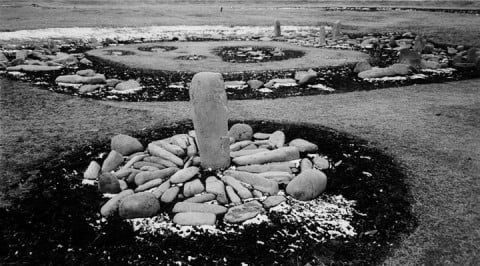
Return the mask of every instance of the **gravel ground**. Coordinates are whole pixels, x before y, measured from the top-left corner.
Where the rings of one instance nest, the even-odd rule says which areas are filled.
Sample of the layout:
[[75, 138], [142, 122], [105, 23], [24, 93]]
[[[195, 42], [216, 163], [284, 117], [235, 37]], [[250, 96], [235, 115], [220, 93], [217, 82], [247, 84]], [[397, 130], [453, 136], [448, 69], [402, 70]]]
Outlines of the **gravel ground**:
[[[415, 200], [414, 212], [419, 220], [419, 226], [412, 235], [406, 236], [399, 249], [386, 261], [386, 265], [413, 264], [472, 265], [480, 263], [479, 249], [480, 237], [478, 233], [480, 181], [480, 79], [457, 82], [414, 86], [362, 92], [271, 100], [253, 100], [231, 101], [229, 105], [232, 118], [247, 119], [269, 119], [317, 123], [364, 138], [394, 157], [406, 170]], [[8, 206], [10, 196], [16, 197], [28, 190], [28, 182], [20, 182], [17, 177], [24, 173], [32, 173], [36, 166], [75, 145], [81, 145], [96, 139], [104, 139], [116, 133], [126, 133], [159, 123], [170, 123], [189, 117], [189, 106], [187, 102], [163, 102], [149, 103], [103, 102], [78, 98], [36, 89], [27, 84], [0, 79], [0, 105], [1, 127], [0, 144], [1, 156], [0, 166], [2, 205]]]

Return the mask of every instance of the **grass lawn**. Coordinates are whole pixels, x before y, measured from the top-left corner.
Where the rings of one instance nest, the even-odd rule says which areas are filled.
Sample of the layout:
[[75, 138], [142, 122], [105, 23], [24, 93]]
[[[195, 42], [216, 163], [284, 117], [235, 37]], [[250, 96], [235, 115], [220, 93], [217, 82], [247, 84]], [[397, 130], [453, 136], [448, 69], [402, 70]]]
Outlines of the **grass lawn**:
[[[422, 85], [362, 92], [268, 100], [233, 101], [229, 103], [232, 118], [247, 119], [271, 119], [317, 123], [364, 138], [394, 157], [406, 171], [415, 201], [413, 210], [420, 224], [413, 234], [405, 236], [400, 246], [384, 264], [391, 265], [480, 265], [479, 199], [480, 187], [480, 79], [449, 83]], [[125, 4], [113, 5], [106, 4], [98, 5], [98, 1], [90, 1], [80, 4], [76, 0], [62, 6], [56, 5], [57, 1], [36, 1], [41, 7], [33, 7], [29, 1], [10, 1], [2, 1], [0, 8], [0, 31], [51, 27], [173, 25], [178, 24], [197, 25], [210, 24], [239, 25], [271, 25], [274, 19], [280, 19], [282, 24], [301, 25], [314, 25], [342, 19], [347, 31], [355, 32], [396, 30], [420, 32], [439, 42], [480, 46], [480, 16], [461, 14], [398, 11], [394, 12], [325, 12], [314, 8], [296, 9], [269, 9], [265, 3], [248, 5], [233, 4], [225, 5], [224, 12], [219, 13], [217, 2], [201, 4], [176, 6], [169, 2], [162, 5], [153, 5], [154, 1], [143, 1], [134, 7]], [[105, 139], [117, 133], [126, 133], [157, 124], [166, 124], [190, 117], [189, 105], [185, 102], [166, 102], [144, 103], [95, 101], [36, 89], [29, 84], [0, 79], [0, 204], [9, 206], [11, 197], [15, 198], [28, 191], [29, 183], [20, 182], [19, 177], [34, 174], [35, 166], [76, 145], [84, 145], [95, 139]], [[463, 2], [463, 6], [480, 6], [477, 1], [468, 5]], [[446, 3], [459, 6], [459, 0]], [[299, 1], [292, 1], [291, 5], [296, 5]], [[278, 5], [287, 5], [283, 0]]]

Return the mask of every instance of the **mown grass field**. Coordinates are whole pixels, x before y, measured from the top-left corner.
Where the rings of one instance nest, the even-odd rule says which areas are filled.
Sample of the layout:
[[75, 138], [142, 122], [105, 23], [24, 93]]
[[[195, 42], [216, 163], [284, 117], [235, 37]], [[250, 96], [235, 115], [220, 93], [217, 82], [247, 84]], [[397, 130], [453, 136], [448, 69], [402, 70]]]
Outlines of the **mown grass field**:
[[[458, 82], [413, 86], [364, 92], [270, 100], [230, 101], [231, 118], [244, 119], [271, 119], [317, 123], [362, 137], [394, 157], [406, 171], [414, 199], [413, 210], [420, 224], [413, 234], [405, 236], [401, 244], [386, 261], [385, 265], [480, 265], [480, 234], [478, 227], [480, 220], [479, 198], [480, 190], [480, 79]], [[409, 31], [420, 32], [440, 42], [480, 46], [480, 17], [474, 15], [422, 12], [324, 12], [313, 8], [291, 9], [270, 9], [273, 2], [247, 1], [206, 1], [196, 4], [186, 1], [174, 6], [173, 2], [139, 1], [133, 6], [126, 1], [112, 6], [112, 1], [64, 1], [35, 1], [40, 7], [33, 7], [29, 1], [2, 1], [0, 9], [0, 31], [52, 27], [96, 26], [191, 25], [215, 24], [234, 25], [271, 25], [273, 20], [280, 19], [282, 24], [303, 25], [314, 25], [331, 22], [340, 19], [344, 22], [346, 31], [356, 32], [377, 31]], [[172, 123], [190, 116], [189, 106], [187, 102], [143, 103], [102, 102], [39, 90], [28, 84], [0, 79], [0, 182], [2, 205], [9, 206], [15, 199], [28, 192], [29, 182], [20, 182], [19, 177], [35, 174], [35, 167], [76, 145], [84, 145], [95, 139], [105, 139], [117, 133], [126, 133], [157, 124]], [[397, 5], [429, 4], [443, 6], [480, 7], [480, 2], [441, 1], [433, 2], [409, 1]], [[314, 5], [315, 1], [278, 1], [277, 6]], [[221, 3], [225, 8], [221, 14], [218, 8]]]

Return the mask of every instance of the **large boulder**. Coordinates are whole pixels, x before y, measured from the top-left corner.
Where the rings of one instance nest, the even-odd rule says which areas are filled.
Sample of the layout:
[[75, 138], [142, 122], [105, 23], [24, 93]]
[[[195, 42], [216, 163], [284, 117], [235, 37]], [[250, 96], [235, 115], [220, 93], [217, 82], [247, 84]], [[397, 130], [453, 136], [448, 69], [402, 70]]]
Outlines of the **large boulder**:
[[96, 75], [90, 77], [86, 77], [78, 75], [64, 75], [57, 77], [55, 81], [57, 84], [60, 83], [81, 84], [104, 84], [106, 83], [106, 79], [104, 75], [102, 74], [94, 74]]
[[322, 172], [318, 170], [312, 169], [303, 171], [289, 183], [286, 188], [286, 192], [294, 198], [298, 200], [306, 201], [314, 199], [318, 197], [326, 188], [327, 183], [327, 179], [326, 175]]
[[122, 134], [118, 134], [111, 139], [111, 149], [116, 151], [125, 156], [129, 155], [136, 152], [140, 152], [144, 150], [143, 146], [139, 140], [133, 137], [126, 135]]
[[121, 217], [129, 219], [136, 218], [150, 217], [156, 214], [160, 209], [160, 204], [158, 200], [153, 193], [147, 192], [140, 192], [142, 193], [137, 193], [124, 197], [121, 201], [119, 207], [119, 214]]

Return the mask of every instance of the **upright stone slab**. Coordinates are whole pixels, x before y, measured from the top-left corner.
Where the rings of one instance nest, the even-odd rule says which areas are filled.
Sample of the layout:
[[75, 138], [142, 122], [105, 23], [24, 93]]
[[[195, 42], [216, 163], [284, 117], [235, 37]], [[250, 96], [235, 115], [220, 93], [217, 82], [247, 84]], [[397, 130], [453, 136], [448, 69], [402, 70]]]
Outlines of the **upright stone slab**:
[[338, 20], [334, 22], [332, 29], [332, 38], [333, 40], [337, 40], [340, 36], [340, 32], [341, 26], [340, 20]]
[[281, 28], [280, 21], [276, 20], [274, 24], [274, 36], [276, 37], [280, 37], [281, 35]]
[[319, 35], [319, 44], [322, 45], [326, 45], [326, 33], [325, 26], [321, 26], [320, 28]]
[[192, 117], [197, 138], [201, 161], [201, 165], [204, 169], [208, 168], [217, 169], [227, 168], [230, 164], [230, 141], [228, 135], [227, 100], [223, 78], [220, 73], [202, 72], [197, 74], [192, 78], [191, 87], [189, 93], [193, 112]]

